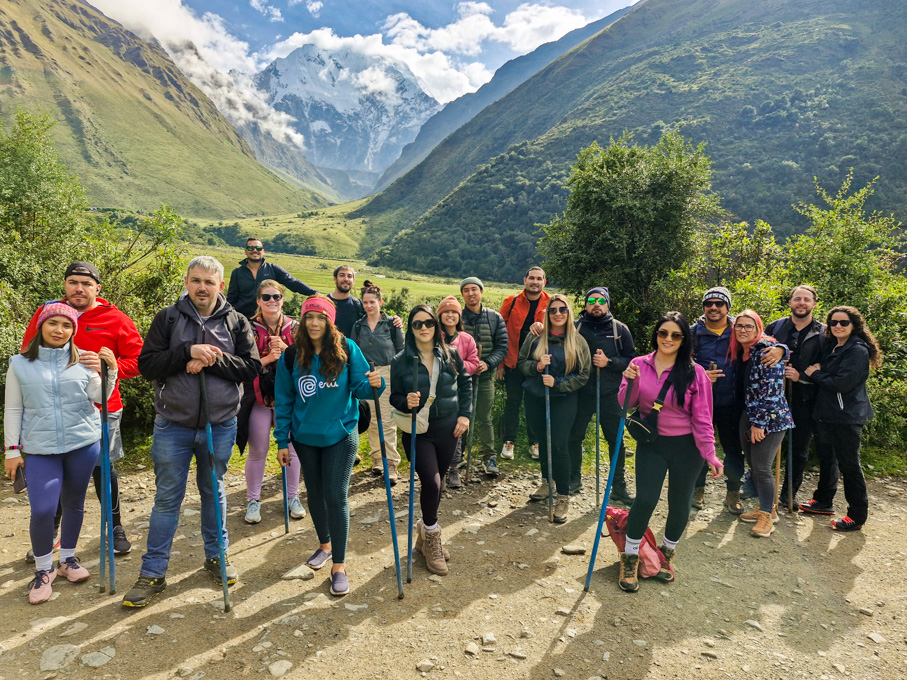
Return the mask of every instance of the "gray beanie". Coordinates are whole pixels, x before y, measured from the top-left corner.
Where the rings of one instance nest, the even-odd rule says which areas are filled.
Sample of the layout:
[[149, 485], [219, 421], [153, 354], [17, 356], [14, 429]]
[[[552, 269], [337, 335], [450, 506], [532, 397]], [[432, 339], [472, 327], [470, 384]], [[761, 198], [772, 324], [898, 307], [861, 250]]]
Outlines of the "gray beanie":
[[465, 285], [474, 284], [478, 286], [480, 290], [484, 291], [484, 286], [481, 280], [477, 277], [466, 277], [461, 281], [459, 287], [461, 291]]
[[710, 288], [704, 295], [702, 300], [703, 304], [709, 300], [719, 300], [723, 301], [729, 310], [731, 306], [731, 295], [728, 289], [720, 286]]

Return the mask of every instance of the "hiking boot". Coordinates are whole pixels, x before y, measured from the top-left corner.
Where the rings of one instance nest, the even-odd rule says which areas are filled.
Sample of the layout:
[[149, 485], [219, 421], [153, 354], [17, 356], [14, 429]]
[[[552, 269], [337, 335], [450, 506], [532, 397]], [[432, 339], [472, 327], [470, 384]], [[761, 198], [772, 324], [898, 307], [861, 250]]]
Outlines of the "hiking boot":
[[64, 561], [59, 563], [56, 570], [57, 575], [64, 577], [71, 583], [79, 583], [87, 580], [90, 576], [88, 570], [81, 566], [79, 558], [73, 556], [68, 558]]
[[491, 456], [488, 460], [484, 462], [484, 470], [486, 474], [493, 477], [499, 475], [500, 472], [496, 464], [496, 460], [494, 456]]
[[331, 574], [331, 579], [330, 593], [335, 596], [342, 596], [348, 594], [350, 589], [347, 574], [343, 571], [339, 571]]
[[530, 501], [539, 501], [547, 499], [549, 496], [549, 485], [547, 481], [543, 481], [539, 488], [534, 492], [529, 495]]
[[377, 477], [379, 477], [383, 475], [383, 467], [381, 466], [373, 466], [371, 469], [372, 476]]
[[858, 524], [848, 516], [846, 516], [839, 520], [832, 520], [831, 524], [833, 529], [837, 531], [846, 532], [860, 530], [863, 525], [862, 523]]
[[297, 495], [289, 499], [288, 508], [290, 517], [294, 519], [303, 519], [306, 515], [306, 511]]
[[658, 548], [664, 557], [665, 563], [660, 569], [654, 578], [666, 583], [670, 583], [675, 580], [675, 576], [673, 566], [673, 561], [675, 553], [675, 549], [669, 548], [663, 545]]
[[123, 597], [122, 606], [129, 607], [138, 608], [146, 606], [156, 594], [163, 592], [166, 587], [166, 582], [164, 577], [152, 577], [141, 573], [133, 588]]
[[[25, 558], [26, 562], [33, 563], [35, 562], [35, 558], [33, 549], [29, 549], [26, 554]], [[56, 534], [55, 541], [53, 546], [53, 550], [58, 550], [60, 547], [60, 537]]]
[[[752, 511], [740, 514], [738, 518], [743, 522], [752, 523], [758, 522], [758, 518], [760, 511], [758, 507]], [[773, 523], [778, 523], [779, 519], [777, 512], [777, 506], [774, 506], [770, 516]]]
[[625, 484], [619, 484], [615, 483], [612, 487], [610, 500], [623, 504], [627, 506], [631, 506], [635, 500], [635, 498], [628, 490]]
[[744, 509], [741, 502], [739, 490], [733, 491], [727, 490], [726, 497], [723, 503], [726, 510], [732, 514], [737, 515], [741, 515], [744, 511]]
[[260, 505], [260, 501], [256, 500], [248, 500], [247, 510], [244, 519], [245, 522], [249, 524], [256, 524], [261, 522]]
[[554, 507], [553, 522], [560, 524], [566, 523], [569, 509], [570, 501], [569, 495], [558, 495], [556, 503]]
[[357, 453], [355, 457], [354, 466], [359, 464], [362, 460], [361, 455]]
[[[779, 495], [779, 504], [782, 508], [786, 510], [790, 507], [789, 500], [788, 496], [789, 496], [787, 489], [783, 487]], [[789, 512], [799, 512], [799, 504], [794, 496], [792, 505], [793, 509]]]
[[[422, 549], [424, 542], [424, 523], [421, 519], [417, 521], [415, 529], [416, 539], [415, 537], [414, 550], [416, 552], [423, 552]], [[450, 561], [450, 555], [448, 549], [442, 545], [442, 550], [445, 561]]]
[[756, 523], [751, 532], [753, 536], [769, 538], [775, 529], [771, 514], [763, 511], [757, 511], [757, 516]]
[[695, 509], [700, 510], [704, 508], [704, 503], [705, 487], [696, 487], [694, 490], [691, 502], [691, 506]]
[[620, 558], [619, 587], [626, 592], [637, 592], [639, 587], [638, 579], [637, 575], [639, 562], [639, 558], [638, 554], [621, 553]]
[[[219, 556], [217, 557], [206, 557], [204, 564], [204, 569], [210, 573], [215, 581], [216, 585], [221, 586], [223, 585], [222, 575]], [[228, 586], [235, 584], [238, 578], [238, 572], [230, 563], [228, 558], [225, 553], [225, 567], [227, 582]]]
[[438, 575], [447, 575], [449, 571], [443, 552], [442, 538], [440, 527], [432, 531], [426, 530], [423, 525], [421, 532], [423, 536], [424, 543], [422, 548], [422, 552], [425, 557], [426, 565], [427, 569], [431, 572]]
[[500, 454], [502, 459], [514, 459], [514, 452], [515, 448], [513, 442], [504, 442], [503, 446]]
[[572, 496], [582, 495], [582, 485], [579, 483], [570, 486], [568, 493], [571, 497]]
[[395, 486], [398, 482], [398, 473], [397, 468], [395, 464], [388, 463], [388, 478], [390, 481], [391, 486]]
[[448, 472], [447, 477], [447, 484], [449, 488], [460, 488], [462, 485], [459, 469], [453, 466]]
[[125, 531], [122, 526], [115, 526], [113, 530], [113, 538], [114, 554], [128, 554], [131, 550], [131, 544], [126, 535]]
[[29, 604], [40, 604], [50, 599], [53, 593], [51, 585], [56, 576], [56, 571], [52, 569], [47, 571], [36, 571], [35, 576], [29, 583], [27, 587]]
[[531, 459], [538, 460], [540, 455], [539, 450], [539, 444], [535, 443], [530, 446], [529, 451]]
[[834, 513], [834, 509], [832, 505], [823, 505], [814, 499], [811, 499], [805, 503], [800, 504], [800, 511], [810, 514], [833, 515]]

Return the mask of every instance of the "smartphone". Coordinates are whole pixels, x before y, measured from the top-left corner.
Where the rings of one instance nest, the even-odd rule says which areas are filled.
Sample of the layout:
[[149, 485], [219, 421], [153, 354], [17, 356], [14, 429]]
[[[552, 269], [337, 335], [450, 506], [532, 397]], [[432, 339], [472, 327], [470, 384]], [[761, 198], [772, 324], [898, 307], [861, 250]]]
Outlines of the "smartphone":
[[26, 489], [27, 485], [24, 471], [24, 467], [18, 467], [15, 474], [13, 488], [15, 493], [20, 493]]

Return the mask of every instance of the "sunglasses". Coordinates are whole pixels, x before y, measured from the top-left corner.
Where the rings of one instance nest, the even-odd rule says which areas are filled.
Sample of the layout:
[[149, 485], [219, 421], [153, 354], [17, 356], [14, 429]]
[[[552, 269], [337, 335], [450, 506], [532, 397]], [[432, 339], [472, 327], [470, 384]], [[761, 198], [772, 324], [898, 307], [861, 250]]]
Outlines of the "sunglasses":
[[851, 325], [851, 320], [847, 319], [839, 320], [835, 319], [831, 319], [828, 323], [830, 327], [838, 326], [839, 325], [845, 328]]
[[551, 314], [559, 314], [563, 315], [568, 313], [569, 310], [567, 306], [560, 306], [558, 307], [549, 307], [548, 311], [550, 315]]
[[248, 251], [261, 251], [265, 248], [262, 246], [247, 246], [244, 248]]
[[703, 308], [710, 308], [712, 307], [721, 308], [725, 306], [725, 302], [718, 300], [710, 300], [712, 301], [707, 301], [703, 303]]
[[431, 329], [436, 327], [436, 321], [433, 319], [429, 319], [425, 320], [420, 320], [412, 321], [410, 325], [415, 330], [421, 330], [423, 327], [427, 329]]
[[757, 326], [750, 324], [735, 324], [733, 329], [748, 333], [756, 330]]
[[673, 340], [683, 340], [683, 334], [677, 331], [671, 332], [665, 329], [660, 329], [657, 331], [657, 335], [659, 338], [666, 339], [669, 337]]
[[260, 299], [265, 302], [268, 302], [272, 300], [279, 301], [283, 299], [283, 295], [279, 293], [277, 294], [261, 294]]
[[586, 300], [587, 304], [592, 305], [598, 304], [603, 305], [608, 304], [607, 298], [599, 298], [591, 297]]

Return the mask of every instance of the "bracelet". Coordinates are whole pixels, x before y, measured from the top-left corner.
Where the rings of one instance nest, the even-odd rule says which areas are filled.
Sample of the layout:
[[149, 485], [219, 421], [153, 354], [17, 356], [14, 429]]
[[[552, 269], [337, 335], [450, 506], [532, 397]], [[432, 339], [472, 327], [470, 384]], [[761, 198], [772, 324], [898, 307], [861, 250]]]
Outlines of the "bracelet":
[[22, 448], [21, 445], [13, 445], [9, 446], [4, 446], [4, 451], [15, 450], [20, 450], [20, 452]]

